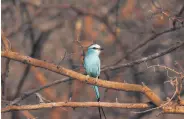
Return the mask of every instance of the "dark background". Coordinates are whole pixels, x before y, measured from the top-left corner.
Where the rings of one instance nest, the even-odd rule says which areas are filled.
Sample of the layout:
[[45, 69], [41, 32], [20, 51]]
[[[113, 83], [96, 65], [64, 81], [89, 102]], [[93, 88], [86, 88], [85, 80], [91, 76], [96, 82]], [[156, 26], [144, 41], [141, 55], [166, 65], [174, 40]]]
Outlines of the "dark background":
[[[85, 48], [94, 42], [99, 44], [105, 49], [101, 56], [102, 66], [113, 65], [123, 58], [118, 64], [127, 63], [167, 49], [176, 43], [184, 40], [184, 29], [175, 29], [168, 32], [163, 32], [174, 27], [178, 28], [182, 25], [178, 20], [184, 20], [184, 12], [181, 10], [184, 5], [184, 0], [119, 0], [121, 1], [113, 0], [2, 0], [1, 10], [2, 16], [2, 29], [11, 43], [12, 50], [20, 53], [26, 55], [52, 63], [58, 64], [62, 60], [60, 64], [62, 66], [82, 73], [84, 70], [82, 67], [82, 49], [79, 44], [75, 41], [78, 37], [81, 45]], [[167, 70], [160, 68], [148, 68], [148, 66], [157, 65], [164, 65], [182, 73], [181, 67], [184, 67], [184, 48], [182, 47], [173, 52], [155, 59], [131, 67], [114, 70], [108, 70], [101, 73], [100, 77], [107, 80], [139, 84], [145, 84], [164, 100], [168, 97], [172, 96], [175, 90], [173, 86], [169, 83], [163, 83], [171, 79], [169, 77], [177, 75], [169, 71], [167, 76]], [[2, 106], [19, 96], [22, 93], [56, 80], [64, 78], [64, 76], [39, 68], [34, 68], [12, 60], [8, 63], [7, 59], [2, 58], [2, 73], [5, 72], [5, 68], [9, 63], [9, 70], [8, 75], [2, 83]], [[8, 119], [12, 118], [21, 119], [25, 119], [29, 117], [34, 117], [38, 119], [94, 119], [99, 118], [97, 108], [77, 108], [74, 110], [71, 108], [59, 108], [55, 109], [43, 109], [39, 110], [2, 113], [2, 119]], [[53, 86], [39, 92], [44, 98], [55, 102], [62, 101], [67, 101], [72, 94], [71, 101], [95, 101], [95, 94], [91, 86], [75, 80]], [[157, 116], [161, 110], [158, 110], [144, 114], [135, 114], [131, 111], [141, 111], [139, 110], [104, 108], [108, 119], [182, 119], [184, 116], [179, 114], [162, 114]], [[126, 103], [145, 102], [149, 101], [145, 96], [139, 93], [109, 90], [100, 87], [101, 100], [107, 102], [115, 102], [117, 97], [119, 102]], [[39, 100], [34, 94], [32, 96], [22, 101], [21, 104], [38, 104]], [[144, 41], [150, 41], [133, 52], [131, 51]], [[177, 20], [173, 18], [177, 15]], [[66, 52], [63, 61], [62, 58]], [[164, 15], [163, 11], [168, 14]]]

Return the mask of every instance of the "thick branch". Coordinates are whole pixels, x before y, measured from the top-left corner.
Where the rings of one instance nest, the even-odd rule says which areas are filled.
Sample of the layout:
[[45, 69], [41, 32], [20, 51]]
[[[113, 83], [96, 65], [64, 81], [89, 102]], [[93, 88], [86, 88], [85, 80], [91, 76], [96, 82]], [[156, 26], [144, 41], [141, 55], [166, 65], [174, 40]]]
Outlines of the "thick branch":
[[150, 89], [146, 86], [139, 85], [133, 84], [121, 83], [109, 81], [101, 80], [97, 80], [94, 78], [88, 77], [84, 75], [71, 70], [67, 69], [63, 67], [59, 66], [49, 63], [48, 63], [44, 61], [35, 59], [28, 56], [24, 56], [15, 52], [11, 52], [3, 51], [5, 52], [1, 52], [1, 56], [14, 60], [28, 64], [38, 67], [39, 67], [52, 71], [56, 73], [62, 74], [62, 75], [70, 77], [78, 80], [84, 82], [94, 85], [96, 85], [107, 88], [119, 90], [126, 91], [131, 91], [144, 93], [155, 105], [160, 106], [160, 105], [162, 102], [160, 98]]
[[[143, 109], [148, 108], [151, 106], [146, 103], [116, 103], [100, 102], [56, 102], [52, 103], [43, 103], [35, 105], [26, 105], [18, 106], [12, 105], [14, 106], [8, 106], [4, 108], [3, 107], [1, 112], [3, 113], [11, 111], [26, 110], [32, 110], [48, 108], [59, 107], [74, 107], [72, 108], [81, 107], [81, 108], [88, 107], [100, 107], [113, 108], [117, 108], [134, 109]], [[163, 107], [164, 112], [167, 113], [184, 113], [184, 106], [166, 106], [168, 107]]]
[[19, 110], [32, 110], [48, 108], [59, 107], [75, 107], [73, 108], [78, 107], [103, 107], [114, 108], [118, 108], [135, 109], [147, 108], [150, 106], [146, 103], [116, 103], [100, 102], [55, 102], [53, 103], [43, 103], [35, 105], [28, 105], [18, 106], [12, 105], [14, 106], [8, 106], [4, 108], [3, 107], [1, 112], [5, 113], [4, 112]]

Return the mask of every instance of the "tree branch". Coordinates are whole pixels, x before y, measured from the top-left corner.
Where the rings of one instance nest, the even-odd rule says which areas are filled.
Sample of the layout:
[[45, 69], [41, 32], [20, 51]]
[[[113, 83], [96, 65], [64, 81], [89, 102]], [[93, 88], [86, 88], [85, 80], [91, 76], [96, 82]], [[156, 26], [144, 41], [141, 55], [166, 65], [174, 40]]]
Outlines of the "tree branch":
[[145, 45], [151, 41], [155, 40], [156, 38], [163, 35], [167, 33], [173, 32], [177, 30], [179, 30], [183, 28], [184, 28], [182, 25], [181, 27], [171, 28], [163, 31], [155, 34], [148, 39], [144, 41], [139, 44], [134, 48], [130, 50], [126, 53], [129, 53], [127, 54], [135, 52], [137, 50]]
[[[72, 108], [81, 107], [81, 108], [88, 107], [100, 107], [113, 108], [117, 108], [134, 109], [142, 109], [149, 108], [150, 106], [149, 104], [145, 103], [116, 103], [100, 102], [54, 102], [52, 103], [44, 103], [33, 105], [26, 105], [18, 106], [12, 105], [14, 106], [8, 106], [4, 108], [2, 108], [1, 112], [3, 113], [11, 111], [28, 110], [32, 110], [48, 108], [61, 107], [74, 107]], [[184, 106], [171, 106], [169, 107], [163, 107], [165, 113], [184, 113]]]
[[68, 77], [60, 80], [57, 80], [48, 84], [45, 85], [37, 88], [24, 93], [22, 95], [11, 102], [10, 105], [13, 105], [18, 103], [28, 97], [31, 96], [31, 95], [36, 93], [44, 89], [57, 84], [70, 80], [69, 79]]
[[1, 36], [5, 49], [6, 50], [10, 50], [11, 49], [9, 45], [10, 45], [9, 42], [9, 41], [6, 37], [3, 31], [1, 29]]
[[44, 61], [35, 59], [28, 56], [25, 56], [15, 52], [11, 52], [3, 51], [5, 52], [1, 52], [1, 56], [4, 57], [17, 61], [28, 64], [33, 65], [33, 66], [43, 68], [59, 74], [73, 78], [78, 80], [82, 82], [85, 82], [89, 84], [96, 85], [107, 88], [119, 90], [126, 91], [131, 91], [143, 93], [152, 101], [155, 105], [160, 106], [160, 105], [162, 102], [160, 98], [150, 89], [146, 86], [139, 85], [133, 84], [121, 83], [109, 81], [101, 80], [102, 79], [96, 80], [95, 78], [84, 76], [86, 75], [81, 74], [71, 70], [65, 68], [60, 66], [55, 65], [51, 63], [48, 63]]
[[121, 68], [126, 67], [130, 67], [134, 65], [142, 63], [147, 61], [150, 60], [154, 59], [167, 54], [175, 50], [184, 45], [184, 42], [180, 42], [182, 43], [178, 43], [167, 49], [163, 51], [150, 55], [146, 57], [144, 57], [140, 59], [130, 62], [131, 63], [121, 64], [117, 65], [103, 68], [102, 71], [108, 70], [108, 69], [112, 70]]
[[12, 105], [14, 106], [8, 106], [4, 108], [2, 108], [2, 113], [15, 110], [31, 110], [47, 108], [60, 107], [75, 107], [73, 108], [78, 107], [100, 107], [98, 106], [103, 107], [114, 108], [118, 108], [135, 109], [147, 108], [150, 106], [146, 103], [116, 103], [100, 102], [54, 102], [52, 103], [44, 103], [33, 105], [26, 105], [18, 106]]

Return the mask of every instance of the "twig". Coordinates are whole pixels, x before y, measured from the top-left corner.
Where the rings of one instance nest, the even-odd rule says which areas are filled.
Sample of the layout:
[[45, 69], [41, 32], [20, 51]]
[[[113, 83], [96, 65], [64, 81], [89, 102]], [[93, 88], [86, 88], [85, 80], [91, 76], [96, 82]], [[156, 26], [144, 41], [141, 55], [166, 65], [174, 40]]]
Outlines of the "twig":
[[151, 37], [144, 41], [135, 46], [134, 48], [127, 51], [126, 55], [121, 58], [121, 59], [117, 61], [112, 65], [116, 65], [122, 61], [128, 56], [136, 51], [150, 42], [156, 39], [156, 38], [161, 36], [167, 33], [173, 32], [177, 30], [179, 30], [183, 28], [184, 28], [183, 26], [178, 27], [172, 28], [171, 28], [163, 31], [155, 34], [151, 36]]
[[52, 86], [58, 84], [69, 80], [69, 78], [63, 78], [65, 79], [57, 80], [48, 84], [35, 89], [29, 91], [22, 94], [22, 95], [11, 102], [10, 105], [13, 105], [18, 103], [28, 97], [31, 96], [31, 95], [36, 93], [44, 89]]
[[[183, 5], [179, 12], [176, 16], [176, 17], [180, 17], [184, 11], [184, 5]], [[178, 20], [174, 20], [173, 23], [173, 27], [174, 29], [177, 21]], [[181, 24], [184, 24], [184, 21], [182, 21]]]
[[178, 75], [181, 75], [181, 73], [175, 70], [164, 65], [157, 64], [159, 65], [155, 65], [147, 66], [147, 68], [152, 68], [157, 67], [166, 69], [168, 72], [168, 70]]
[[182, 72], [184, 73], [184, 70], [182, 66], [179, 62], [176, 61], [175, 63]]
[[116, 66], [107, 67], [102, 69], [102, 71], [109, 70], [107, 69], [113, 70], [125, 67], [130, 67], [134, 65], [142, 63], [147, 61], [150, 60], [160, 57], [169, 53], [179, 48], [184, 45], [184, 42], [180, 42], [182, 43], [178, 43], [167, 49], [163, 51], [150, 55], [146, 57], [144, 57], [140, 59], [133, 61], [129, 63], [116, 65]]
[[1, 29], [1, 36], [3, 43], [5, 47], [5, 50], [8, 50], [6, 51], [11, 50], [11, 45], [9, 41], [6, 37], [3, 31]]
[[36, 95], [39, 99], [39, 103], [44, 103], [44, 101], [51, 102], [51, 101], [44, 98], [41, 94], [37, 93], [35, 93]]
[[61, 58], [60, 62], [57, 64], [60, 65], [66, 57], [67, 53], [66, 49], [64, 53], [64, 54]]
[[175, 28], [176, 22], [178, 22], [182, 24], [183, 26], [183, 23], [184, 21], [183, 21], [177, 18], [180, 16], [181, 16], [184, 10], [184, 4], [181, 9], [177, 15], [173, 16], [170, 15], [166, 12], [165, 11], [161, 6], [159, 2], [160, 1], [157, 1], [159, 6], [156, 6], [158, 5], [154, 2], [156, 1], [151, 0], [153, 5], [154, 5], [154, 7], [158, 9], [160, 13], [164, 15], [173, 21], [173, 28]]
[[1, 81], [2, 85], [1, 83], [2, 89], [2, 95], [6, 97], [6, 80], [8, 76], [9, 70], [10, 59], [7, 59], [6, 62], [5, 69], [4, 73], [1, 74], [1, 79], [2, 77]]

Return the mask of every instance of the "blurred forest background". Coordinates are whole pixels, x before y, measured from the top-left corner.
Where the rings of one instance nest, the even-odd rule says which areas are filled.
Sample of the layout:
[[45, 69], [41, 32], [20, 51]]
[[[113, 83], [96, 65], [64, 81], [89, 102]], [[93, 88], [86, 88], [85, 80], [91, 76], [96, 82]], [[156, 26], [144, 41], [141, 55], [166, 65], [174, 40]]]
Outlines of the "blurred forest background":
[[[11, 43], [12, 50], [31, 57], [60, 65], [67, 68], [83, 73], [82, 60], [82, 49], [80, 43], [85, 49], [93, 43], [99, 44], [105, 49], [101, 56], [102, 67], [107, 66], [115, 66], [119, 64], [124, 64], [162, 51], [172, 47], [172, 45], [184, 40], [184, 27], [182, 22], [184, 18], [184, 0], [95, 0], [2, 0], [1, 9], [2, 21], [1, 28]], [[175, 90], [170, 83], [164, 83], [172, 76], [176, 76], [172, 72], [168, 72], [164, 69], [160, 68], [148, 68], [149, 66], [161, 64], [181, 72], [184, 67], [184, 46], [177, 50], [152, 60], [136, 65], [101, 72], [100, 78], [112, 81], [132, 83], [135, 84], [145, 84], [164, 100], [172, 96]], [[22, 93], [56, 80], [64, 78], [64, 76], [39, 68], [32, 67], [22, 63], [2, 58], [2, 74], [8, 69], [8, 73], [6, 78], [2, 78], [2, 107], [6, 106], [8, 102], [20, 96]], [[51, 109], [45, 109], [29, 111], [22, 111], [2, 113], [2, 119], [24, 119], [28, 118], [45, 119], [95, 119], [99, 117], [97, 108], [55, 108]], [[44, 98], [53, 102], [64, 101], [95, 101], [95, 94], [91, 86], [76, 80], [73, 80], [50, 87], [39, 92]], [[162, 114], [158, 116], [160, 110], [153, 111], [148, 113], [138, 114], [133, 113], [131, 109], [104, 108], [108, 119], [183, 119], [184, 115], [178, 114]], [[145, 102], [149, 101], [145, 96], [139, 93], [119, 91], [108, 89], [100, 88], [101, 98], [102, 102], [114, 102], [118, 99], [118, 102], [126, 103]], [[31, 95], [19, 104], [38, 104], [39, 101], [36, 95]]]

